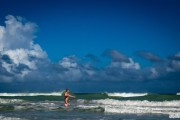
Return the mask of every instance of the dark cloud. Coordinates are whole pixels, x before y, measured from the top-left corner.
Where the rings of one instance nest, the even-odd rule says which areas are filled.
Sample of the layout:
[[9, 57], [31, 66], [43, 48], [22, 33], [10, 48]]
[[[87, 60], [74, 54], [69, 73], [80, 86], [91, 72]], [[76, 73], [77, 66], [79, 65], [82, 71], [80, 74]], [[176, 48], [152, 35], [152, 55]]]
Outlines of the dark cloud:
[[12, 59], [7, 55], [5, 54], [1, 55], [0, 53], [1, 59], [1, 60], [9, 64], [12, 64]]
[[0, 82], [5, 80], [1, 79], [5, 76], [8, 77], [13, 77], [14, 75], [13, 74], [8, 72], [1, 64], [0, 67], [0, 79], [1, 77]]
[[175, 72], [176, 71], [180, 71], [180, 59], [179, 61], [180, 56], [180, 52], [176, 53], [176, 54], [169, 57], [168, 58], [167, 63], [168, 61], [168, 66], [170, 70]]
[[121, 53], [116, 50], [105, 50], [102, 55], [104, 56], [108, 56], [108, 57], [112, 58], [113, 61], [119, 61], [126, 62], [130, 62], [128, 57]]
[[180, 56], [177, 56], [178, 52], [177, 54], [169, 56], [168, 59], [171, 60], [180, 61]]
[[20, 65], [17, 65], [15, 69], [12, 71], [15, 72], [17, 75], [17, 73], [21, 73], [25, 70], [30, 70], [30, 69], [27, 65], [23, 64], [18, 64]]
[[178, 56], [169, 56], [168, 58], [172, 60], [180, 61], [180, 57]]
[[150, 52], [144, 51], [140, 51], [136, 52], [136, 54], [137, 55], [152, 62], [162, 62], [163, 60], [158, 56]]

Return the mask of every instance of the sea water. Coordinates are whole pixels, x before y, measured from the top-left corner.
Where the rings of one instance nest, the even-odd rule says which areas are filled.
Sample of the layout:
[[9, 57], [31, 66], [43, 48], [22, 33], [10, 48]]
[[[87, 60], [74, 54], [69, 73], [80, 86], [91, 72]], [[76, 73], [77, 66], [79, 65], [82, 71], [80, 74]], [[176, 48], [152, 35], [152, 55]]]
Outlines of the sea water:
[[174, 119], [172, 120], [180, 119], [180, 97], [179, 93], [177, 94], [160, 94], [138, 93], [75, 93], [76, 99], [70, 98], [70, 105], [68, 108], [64, 107], [64, 101], [63, 92], [54, 92], [52, 93], [0, 93], [0, 120], [60, 120], [58, 119], [67, 120], [84, 120], [82, 119], [89, 120], [107, 120], [111, 119], [116, 120], [155, 120], [153, 119], [165, 120]]

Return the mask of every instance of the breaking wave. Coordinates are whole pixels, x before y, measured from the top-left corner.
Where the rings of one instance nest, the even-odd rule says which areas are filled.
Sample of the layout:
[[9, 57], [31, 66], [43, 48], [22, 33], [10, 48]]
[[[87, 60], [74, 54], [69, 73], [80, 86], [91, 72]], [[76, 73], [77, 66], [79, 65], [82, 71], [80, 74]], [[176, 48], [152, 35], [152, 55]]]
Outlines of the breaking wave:
[[163, 101], [159, 102], [155, 101], [151, 101], [143, 100], [144, 101], [136, 100], [131, 100], [123, 101], [111, 99], [103, 99], [101, 100], [95, 100], [91, 101], [102, 107], [104, 107], [105, 111], [105, 112], [110, 113], [122, 113], [137, 114], [148, 113], [165, 114], [170, 114], [175, 113], [180, 115], [180, 101], [175, 100], [173, 101]]
[[75, 93], [76, 99], [71, 98], [69, 99], [70, 105], [68, 108], [64, 107], [64, 99], [63, 92], [54, 92], [50, 93], [0, 93], [0, 112], [13, 111], [23, 112], [24, 111], [45, 111], [52, 112], [50, 111], [65, 112], [74, 112], [72, 111], [79, 112], [101, 112], [117, 114], [153, 114], [172, 115], [176, 115], [180, 116], [180, 97], [178, 93], [176, 95], [174, 94], [159, 94], [137, 93]]
[[168, 115], [173, 114], [180, 115], [180, 100], [164, 101], [158, 101], [138, 100], [119, 100], [111, 99], [107, 98], [108, 99], [83, 100], [85, 99], [70, 100], [70, 104], [72, 104], [67, 108], [64, 107], [64, 101], [47, 101], [49, 100], [43, 101], [29, 101], [18, 99], [0, 99], [0, 111], [62, 111], [69, 112], [67, 111], [87, 112], [102, 112], [120, 114], [126, 113], [129, 114], [150, 114], [148, 113], [157, 114], [166, 114]]
[[12, 97], [17, 96], [61, 96], [63, 92], [53, 92], [51, 93], [0, 93], [0, 96], [9, 96], [7, 97], [12, 96], [14, 96]]
[[148, 93], [107, 93], [108, 96], [115, 97], [135, 97], [144, 96], [148, 95]]

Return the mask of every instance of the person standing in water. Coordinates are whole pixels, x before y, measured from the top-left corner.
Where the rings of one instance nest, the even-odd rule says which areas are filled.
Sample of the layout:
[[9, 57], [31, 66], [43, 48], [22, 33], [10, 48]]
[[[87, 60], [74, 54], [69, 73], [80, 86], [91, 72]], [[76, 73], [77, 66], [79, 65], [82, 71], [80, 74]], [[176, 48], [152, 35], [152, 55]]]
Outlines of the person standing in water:
[[70, 95], [70, 93], [69, 89], [66, 89], [66, 90], [64, 94], [64, 106], [67, 107], [68, 107], [69, 103], [69, 97], [75, 98], [75, 96]]

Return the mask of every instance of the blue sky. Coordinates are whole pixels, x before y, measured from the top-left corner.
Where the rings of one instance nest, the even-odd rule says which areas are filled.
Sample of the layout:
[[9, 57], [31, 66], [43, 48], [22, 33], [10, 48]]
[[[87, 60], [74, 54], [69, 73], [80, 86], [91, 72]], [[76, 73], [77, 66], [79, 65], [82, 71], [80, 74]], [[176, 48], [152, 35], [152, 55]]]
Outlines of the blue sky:
[[[2, 86], [0, 91], [13, 91], [46, 90], [59, 90], [67, 87], [71, 88], [75, 91], [81, 92], [83, 87], [86, 86], [83, 90], [88, 91], [126, 91], [131, 92], [135, 91], [142, 92], [179, 92], [179, 86], [175, 83], [179, 82], [180, 63], [179, 59], [180, 55], [180, 15], [180, 2], [177, 0], [115, 0], [86, 0], [68, 1], [55, 0], [51, 1], [29, 0], [25, 1], [17, 0], [1, 0], [0, 15], [0, 24], [8, 34], [1, 32], [2, 36], [6, 36], [0, 39], [2, 45], [1, 56], [6, 56], [1, 58], [1, 74]], [[13, 24], [10, 24], [10, 28], [20, 23], [22, 29], [16, 28], [16, 32], [12, 34], [5, 21], [13, 21]], [[47, 88], [45, 84], [43, 88], [35, 89], [36, 84], [43, 84], [45, 79], [53, 87]], [[30, 29], [25, 24], [32, 22]], [[14, 64], [7, 64], [7, 58]], [[39, 45], [40, 50], [33, 47]], [[95, 86], [94, 90], [91, 90], [91, 85]], [[37, 63], [30, 60], [31, 56]], [[23, 83], [28, 89], [22, 88]], [[31, 77], [35, 74], [40, 75], [36, 77]], [[132, 88], [135, 83], [138, 87]], [[21, 20], [16, 17], [21, 15]], [[71, 76], [72, 81], [66, 76]], [[17, 37], [20, 33], [23, 37]], [[33, 40], [33, 46], [29, 45]], [[37, 52], [37, 55], [34, 55], [33, 51]], [[16, 85], [18, 89], [11, 87]], [[20, 55], [18, 59], [14, 56]], [[21, 54], [17, 54], [18, 49]], [[12, 17], [4, 18], [9, 15]], [[21, 56], [29, 56], [26, 58]], [[14, 36], [18, 39], [13, 39]], [[103, 87], [108, 85], [110, 87]]]

